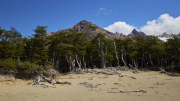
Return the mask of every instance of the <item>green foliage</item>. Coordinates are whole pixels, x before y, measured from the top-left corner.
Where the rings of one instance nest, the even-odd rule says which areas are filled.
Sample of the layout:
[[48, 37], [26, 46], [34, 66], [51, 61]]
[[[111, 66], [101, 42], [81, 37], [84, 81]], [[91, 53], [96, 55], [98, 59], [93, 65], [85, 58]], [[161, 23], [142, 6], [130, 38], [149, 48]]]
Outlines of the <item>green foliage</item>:
[[[19, 32], [13, 27], [8, 31], [0, 28], [0, 68], [11, 69], [16, 69], [39, 70], [43, 70], [56, 67], [62, 71], [69, 71], [72, 66], [71, 62], [75, 60], [75, 56], [78, 56], [79, 60], [84, 67], [83, 61], [87, 62], [86, 63], [87, 67], [93, 67], [93, 65], [98, 67], [102, 67], [102, 62], [105, 61], [106, 65], [110, 63], [115, 67], [118, 58], [120, 65], [124, 65], [121, 59], [122, 56], [127, 64], [133, 64], [134, 59], [139, 65], [143, 63], [143, 66], [150, 66], [150, 57], [153, 63], [157, 66], [166, 64], [169, 65], [172, 63], [179, 65], [180, 53], [180, 39], [177, 35], [172, 35], [172, 38], [167, 40], [167, 43], [160, 40], [155, 36], [149, 36], [143, 37], [139, 35], [135, 36], [133, 39], [127, 38], [123, 40], [119, 39], [114, 39], [112, 40], [105, 38], [105, 34], [99, 33], [90, 40], [87, 40], [86, 35], [88, 32], [86, 33], [74, 31], [65, 31], [67, 30], [57, 32], [50, 35], [46, 35], [47, 26], [38, 26], [33, 30], [35, 34], [30, 37], [26, 38], [26, 37], [22, 38], [21, 33]], [[91, 25], [90, 24], [89, 29], [94, 31], [99, 27]], [[104, 55], [104, 60], [102, 58], [102, 52]], [[114, 44], [116, 45], [116, 50], [114, 45]], [[115, 56], [117, 52], [117, 57]], [[76, 62], [76, 67], [78, 66]]]
[[89, 29], [96, 30], [98, 27], [97, 26], [89, 25]]
[[32, 63], [28, 61], [20, 62], [17, 60], [10, 58], [2, 60], [0, 62], [0, 68], [7, 69], [8, 70], [12, 69], [13, 70], [17, 69], [26, 70], [30, 70], [39, 71], [46, 70], [52, 68], [54, 68], [54, 66], [50, 65], [46, 65], [44, 69], [43, 66], [38, 65], [34, 63]]
[[46, 70], [49, 69], [54, 69], [55, 67], [51, 65], [46, 65], [44, 69]]
[[15, 61], [11, 58], [7, 58], [9, 59], [1, 60], [0, 63], [0, 67], [8, 70], [12, 69], [16, 69], [16, 66]]

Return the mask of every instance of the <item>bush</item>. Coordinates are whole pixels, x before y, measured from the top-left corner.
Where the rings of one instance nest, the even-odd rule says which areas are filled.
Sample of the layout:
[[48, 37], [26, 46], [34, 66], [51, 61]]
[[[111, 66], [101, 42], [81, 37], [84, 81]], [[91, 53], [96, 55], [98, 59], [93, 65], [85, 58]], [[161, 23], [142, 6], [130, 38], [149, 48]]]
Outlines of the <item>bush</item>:
[[8, 70], [12, 69], [16, 69], [15, 61], [11, 58], [3, 60], [0, 61], [0, 67], [1, 67]]
[[51, 65], [46, 65], [45, 68], [45, 70], [50, 69], [54, 69], [55, 67]]
[[28, 61], [21, 62], [11, 58], [3, 60], [0, 61], [0, 67], [4, 69], [10, 70], [10, 69], [14, 70], [15, 69], [28, 70], [39, 71], [46, 70], [51, 68], [51, 69], [55, 67], [51, 65], [47, 65], [44, 67], [40, 65], [38, 65], [34, 63], [32, 63]]

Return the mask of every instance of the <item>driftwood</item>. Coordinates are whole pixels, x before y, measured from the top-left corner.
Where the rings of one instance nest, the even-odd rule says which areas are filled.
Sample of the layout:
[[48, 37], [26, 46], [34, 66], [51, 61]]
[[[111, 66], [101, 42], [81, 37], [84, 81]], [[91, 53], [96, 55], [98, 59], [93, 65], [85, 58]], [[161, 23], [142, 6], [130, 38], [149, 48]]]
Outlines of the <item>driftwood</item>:
[[110, 67], [110, 69], [105, 68], [107, 69], [84, 69], [76, 68], [76, 69], [75, 73], [78, 74], [92, 73], [96, 74], [100, 74], [111, 75], [116, 75], [121, 73], [116, 72], [114, 68], [115, 67]]
[[[74, 72], [76, 74], [80, 74], [91, 73], [98, 74], [113, 75], [119, 75], [121, 74], [117, 72], [118, 70], [125, 71], [130, 70], [128, 67], [124, 66], [118, 66], [114, 67], [107, 67], [103, 69], [97, 69], [99, 68], [94, 69], [96, 68], [92, 69], [87, 69], [87, 68], [85, 69], [77, 68], [77, 66]], [[135, 67], [132, 66], [133, 70], [134, 68], [133, 73], [139, 73], [139, 70]]]
[[45, 84], [41, 84], [41, 82], [48, 82], [48, 83], [53, 85], [58, 84], [71, 84], [71, 82], [63, 81], [65, 82], [58, 81], [54, 82], [50, 79], [44, 76], [36, 76], [38, 77], [34, 77], [33, 82], [27, 84], [30, 85], [28, 84], [37, 85], [43, 85], [43, 88], [50, 88], [48, 87], [56, 88], [56, 86], [50, 86]]
[[73, 84], [70, 82], [66, 81], [62, 82], [60, 81], [56, 81], [55, 85], [56, 84]]
[[161, 72], [160, 73], [168, 74], [169, 76], [170, 73], [165, 71], [162, 67], [160, 68]]
[[102, 70], [96, 69], [88, 70], [88, 72], [97, 74], [101, 74], [112, 75], [116, 75], [121, 73], [116, 72], [113, 68], [112, 66], [111, 69], [112, 70], [104, 69], [100, 69]]
[[158, 82], [152, 85], [163, 85], [167, 83], [160, 83]]
[[44, 76], [41, 77], [48, 82], [49, 83], [55, 84], [54, 83], [51, 79], [50, 79]]
[[47, 77], [56, 78], [56, 77], [61, 75], [60, 74], [56, 69], [49, 69], [45, 71], [43, 71], [43, 75]]
[[108, 91], [108, 93], [129, 93], [138, 92], [147, 93], [147, 91], [143, 90], [138, 90], [134, 91]]
[[153, 89], [155, 88], [159, 88], [157, 87], [148, 87]]
[[129, 78], [135, 79], [137, 78], [133, 77], [129, 76]]
[[131, 71], [134, 73], [139, 73], [139, 69], [138, 71], [137, 67], [133, 67], [133, 66], [129, 64], [130, 68], [134, 69]]
[[83, 84], [85, 87], [90, 88], [97, 88], [98, 85], [106, 84], [104, 83], [94, 84], [87, 82], [82, 82], [84, 83], [80, 83], [78, 84]]
[[126, 71], [130, 69], [124, 66], [117, 66], [115, 67], [117, 71], [119, 70], [122, 71]]

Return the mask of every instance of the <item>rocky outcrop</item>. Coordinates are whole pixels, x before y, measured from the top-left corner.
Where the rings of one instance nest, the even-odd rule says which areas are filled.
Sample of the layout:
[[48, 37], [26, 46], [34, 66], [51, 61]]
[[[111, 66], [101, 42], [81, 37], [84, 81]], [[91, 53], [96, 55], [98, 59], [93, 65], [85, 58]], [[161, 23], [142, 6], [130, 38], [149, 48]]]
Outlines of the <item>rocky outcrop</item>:
[[176, 35], [180, 37], [180, 31], [179, 34]]
[[160, 37], [164, 37], [169, 38], [171, 36], [165, 32], [161, 35], [158, 36]]
[[132, 38], [136, 35], [132, 34], [128, 34], [127, 36], [128, 38]]
[[[117, 38], [118, 39], [125, 39], [118, 34], [120, 33], [113, 33], [97, 26], [98, 25], [93, 24], [90, 22], [84, 20], [80, 22], [73, 27], [68, 29], [60, 30], [63, 31], [69, 31], [73, 30], [74, 31], [87, 33], [86, 36], [88, 39], [92, 39], [93, 37], [94, 36], [95, 36], [99, 33], [105, 34], [105, 37], [109, 39]], [[98, 28], [94, 30], [89, 27], [92, 26], [96, 27]]]
[[139, 32], [135, 29], [133, 29], [132, 34], [137, 35], [139, 34], [140, 35], [144, 37], [147, 35], [143, 32], [140, 32], [139, 30]]
[[[123, 37], [120, 37], [118, 33], [113, 33], [102, 28], [98, 27], [98, 26], [91, 23], [92, 22], [88, 22], [84, 20], [75, 25], [72, 29], [73, 30], [80, 32], [85, 32], [88, 34], [86, 35], [88, 39], [92, 39], [94, 34], [95, 36], [99, 33], [101, 33], [105, 34], [105, 37], [109, 39], [117, 38], [118, 39], [123, 39]], [[98, 28], [94, 30], [93, 30], [89, 28], [89, 26], [94, 26]]]
[[135, 29], [133, 29], [131, 33], [127, 35], [128, 38], [132, 38], [136, 35], [140, 35], [144, 37], [147, 35], [143, 32], [138, 31]]
[[125, 38], [127, 36], [122, 33], [119, 34], [117, 31], [116, 34], [117, 32], [120, 36]]

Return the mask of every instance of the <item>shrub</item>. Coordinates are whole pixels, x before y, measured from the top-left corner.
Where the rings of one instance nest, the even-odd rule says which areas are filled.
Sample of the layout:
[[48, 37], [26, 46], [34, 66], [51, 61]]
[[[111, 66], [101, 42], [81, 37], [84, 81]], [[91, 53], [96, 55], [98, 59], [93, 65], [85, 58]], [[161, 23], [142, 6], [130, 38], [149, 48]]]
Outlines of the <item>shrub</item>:
[[0, 67], [1, 67], [8, 70], [12, 69], [16, 69], [15, 61], [11, 58], [3, 60], [0, 61]]
[[53, 68], [55, 67], [51, 65], [47, 65], [44, 67], [40, 65], [38, 65], [34, 63], [32, 63], [28, 61], [21, 62], [11, 58], [7, 59], [5, 59], [0, 61], [0, 68], [7, 69], [8, 70], [12, 69], [12, 70], [16, 69], [27, 70], [39, 71], [46, 70], [52, 68]]
[[45, 68], [45, 70], [50, 69], [54, 69], [55, 67], [51, 65], [46, 65]]

